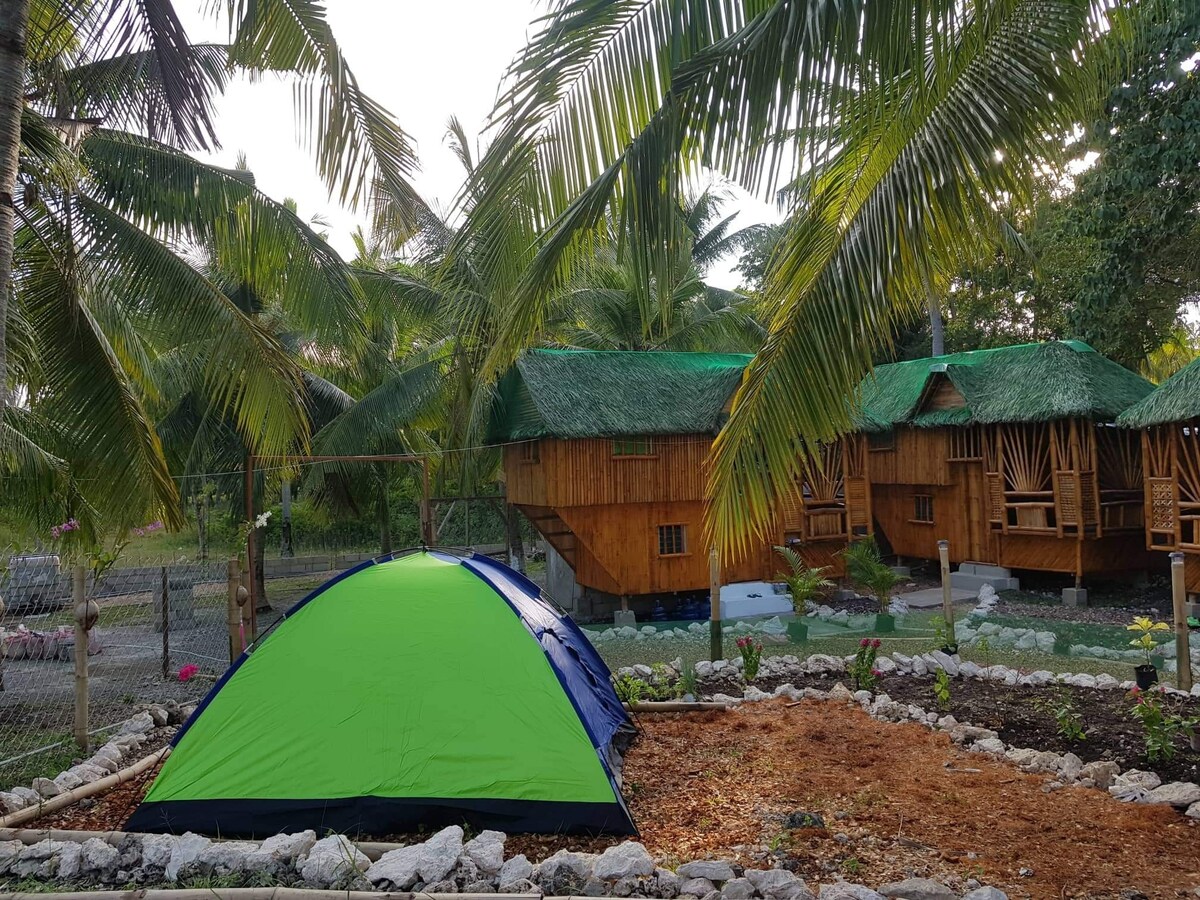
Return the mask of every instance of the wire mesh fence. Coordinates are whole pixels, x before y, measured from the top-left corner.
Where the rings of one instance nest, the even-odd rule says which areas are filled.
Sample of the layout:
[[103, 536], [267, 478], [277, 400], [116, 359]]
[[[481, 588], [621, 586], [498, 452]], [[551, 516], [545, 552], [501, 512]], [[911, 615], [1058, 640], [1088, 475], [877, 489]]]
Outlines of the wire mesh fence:
[[[96, 579], [89, 573], [85, 579], [85, 596], [96, 601], [100, 614], [87, 639], [87, 730], [96, 737], [133, 715], [140, 703], [192, 702], [203, 697], [231, 662], [231, 630], [229, 610], [229, 560], [141, 559], [123, 562]], [[0, 787], [24, 783], [39, 775], [53, 776], [79, 754], [75, 731], [75, 621], [71, 569], [55, 554], [17, 554], [6, 559], [0, 584], [5, 609], [0, 625]], [[263, 586], [256, 618], [259, 634], [291, 605], [334, 574], [370, 557], [372, 553], [330, 551], [263, 560]], [[244, 643], [250, 639], [248, 622], [236, 626]]]

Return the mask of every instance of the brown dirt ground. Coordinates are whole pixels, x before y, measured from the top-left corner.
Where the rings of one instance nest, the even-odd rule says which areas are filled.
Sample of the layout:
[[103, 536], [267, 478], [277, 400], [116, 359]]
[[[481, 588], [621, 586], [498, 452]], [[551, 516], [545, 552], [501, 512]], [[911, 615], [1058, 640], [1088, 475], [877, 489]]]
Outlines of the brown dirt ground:
[[[1122, 804], [1093, 789], [1073, 788], [1043, 793], [1043, 779], [953, 746], [945, 735], [911, 724], [880, 724], [857, 708], [810, 702], [789, 706], [783, 700], [749, 705], [737, 711], [641, 716], [644, 732], [626, 758], [624, 788], [643, 841], [652, 853], [681, 862], [710, 855], [738, 858], [743, 864], [770, 865], [773, 857], [812, 882], [829, 883], [840, 877], [874, 886], [913, 875], [934, 877], [958, 887], [971, 876], [1004, 889], [1013, 897], [1062, 898], [1130, 897], [1132, 888], [1151, 898], [1177, 897], [1200, 884], [1200, 831], [1194, 823], [1168, 807]], [[148, 779], [119, 787], [88, 810], [68, 810], [38, 822], [33, 827], [118, 829], [148, 785]], [[507, 850], [539, 859], [562, 847], [597, 851], [613, 841], [533, 835], [511, 837]], [[828, 829], [784, 830], [782, 818], [797, 809], [821, 814]]]

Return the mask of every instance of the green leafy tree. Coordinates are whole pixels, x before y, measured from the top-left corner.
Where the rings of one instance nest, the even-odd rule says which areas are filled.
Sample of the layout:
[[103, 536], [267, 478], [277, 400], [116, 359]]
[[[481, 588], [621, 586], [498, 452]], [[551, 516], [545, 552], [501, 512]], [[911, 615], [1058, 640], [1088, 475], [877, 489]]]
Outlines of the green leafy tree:
[[[82, 516], [99, 511], [133, 521], [155, 507], [172, 525], [181, 523], [177, 493], [143, 400], [156, 394], [151, 365], [159, 354], [207, 342], [201, 378], [210, 400], [233, 417], [245, 441], [266, 453], [306, 439], [299, 372], [275, 337], [256, 326], [217, 284], [188, 261], [191, 246], [215, 248], [220, 269], [263, 295], [288, 286], [320, 296], [327, 307], [301, 323], [328, 334], [331, 322], [354, 329], [356, 288], [338, 257], [288, 211], [258, 193], [246, 175], [200, 164], [183, 151], [214, 146], [211, 107], [231, 71], [288, 72], [297, 77], [297, 112], [321, 175], [345, 203], [361, 202], [371, 187], [377, 214], [395, 222], [414, 221], [420, 205], [405, 179], [416, 163], [408, 139], [387, 113], [362, 92], [333, 39], [321, 5], [311, 0], [231, 0], [211, 6], [231, 24], [228, 45], [191, 45], [170, 2], [119, 0], [22, 0], [0, 8], [0, 193], [13, 201], [0, 206], [0, 466], [29, 476], [36, 447], [40, 474], [59, 473], [55, 496]], [[11, 398], [25, 409], [4, 417]], [[17, 334], [5, 337], [2, 328], [12, 322]]]
[[[591, 4], [560, 0], [517, 63], [497, 111], [502, 123], [488, 157], [493, 189], [471, 218], [486, 223], [498, 203], [518, 191], [535, 198], [543, 240], [509, 301], [487, 374], [501, 371], [538, 330], [550, 302], [589, 251], [596, 231], [621, 221], [636, 268], [646, 283], [668, 272], [683, 229], [672, 209], [680, 186], [704, 165], [756, 190], [768, 191], [787, 181], [790, 218], [768, 268], [763, 290], [771, 330], [737, 394], [729, 421], [714, 445], [710, 513], [716, 539], [726, 552], [768, 535], [779, 495], [796, 478], [812, 448], [852, 425], [845, 397], [852, 394], [896, 326], [925, 312], [931, 291], [943, 294], [950, 273], [1001, 239], [1004, 230], [996, 208], [1007, 199], [1028, 197], [1039, 166], [1066, 133], [1096, 114], [1125, 46], [1143, 31], [1142, 16], [1159, 14], [1160, 4], [1058, 0], [1010, 3], [998, 0], [820, 3], [792, 0], [696, 2], [628, 0]], [[512, 159], [531, 153], [535, 164], [508, 178]]]

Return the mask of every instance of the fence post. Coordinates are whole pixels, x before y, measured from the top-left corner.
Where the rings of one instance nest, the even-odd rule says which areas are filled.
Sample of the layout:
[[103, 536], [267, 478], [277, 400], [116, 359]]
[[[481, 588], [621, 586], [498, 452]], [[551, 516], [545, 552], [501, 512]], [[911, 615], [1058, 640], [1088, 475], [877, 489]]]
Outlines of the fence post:
[[73, 569], [72, 590], [75, 635], [74, 644], [74, 667], [75, 709], [74, 732], [75, 740], [81, 750], [86, 752], [88, 748], [88, 634], [98, 618], [98, 607], [95, 601], [86, 598], [86, 569], [81, 565]]
[[168, 680], [170, 668], [169, 632], [170, 623], [169, 616], [170, 600], [168, 578], [168, 567], [162, 566], [161, 573], [162, 609], [161, 614], [162, 649], [162, 675], [164, 680]]
[[240, 586], [237, 601], [240, 612], [240, 623], [239, 644], [242, 652], [254, 640], [253, 607], [252, 590], [254, 574], [251, 564], [251, 556], [247, 556], [239, 560], [241, 564], [241, 571]]
[[231, 558], [227, 565], [227, 622], [229, 641], [230, 662], [235, 661], [242, 652], [240, 636], [241, 610], [238, 601], [238, 595], [240, 587], [240, 566], [237, 558]]
[[943, 611], [946, 627], [950, 629], [949, 642], [954, 643], [953, 629], [954, 625], [954, 615], [949, 556], [949, 541], [944, 539], [938, 541], [941, 580], [942, 584]]
[[1192, 687], [1191, 662], [1186, 607], [1185, 564], [1184, 555], [1180, 550], [1170, 553], [1173, 611], [1176, 653], [1177, 687], [1183, 691], [1190, 691]]
[[721, 569], [718, 551], [715, 545], [710, 550], [709, 566], [710, 570], [710, 660], [715, 661], [722, 658], [722, 631], [720, 597], [721, 583]]

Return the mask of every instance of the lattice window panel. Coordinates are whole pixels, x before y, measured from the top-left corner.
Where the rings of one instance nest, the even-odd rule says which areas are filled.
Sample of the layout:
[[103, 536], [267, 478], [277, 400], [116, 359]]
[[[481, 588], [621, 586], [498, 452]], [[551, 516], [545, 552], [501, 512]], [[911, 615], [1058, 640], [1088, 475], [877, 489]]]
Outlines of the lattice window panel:
[[1175, 529], [1175, 513], [1176, 505], [1175, 488], [1173, 480], [1169, 478], [1153, 478], [1149, 480], [1151, 502], [1150, 507], [1151, 519], [1150, 530], [1174, 533]]
[[1059, 522], [1065, 526], [1077, 526], [1080, 522], [1080, 500], [1075, 473], [1059, 471], [1057, 475], [1058, 486], [1057, 503], [1057, 510]]

